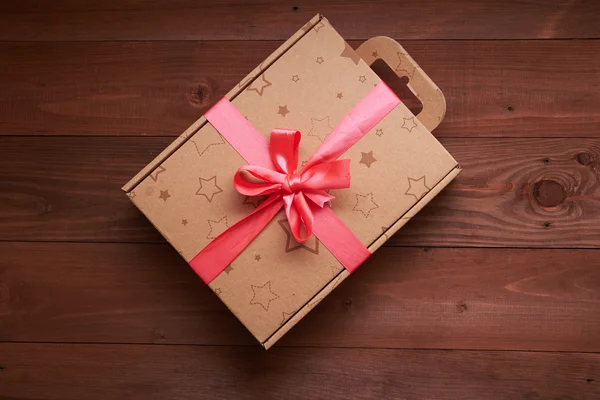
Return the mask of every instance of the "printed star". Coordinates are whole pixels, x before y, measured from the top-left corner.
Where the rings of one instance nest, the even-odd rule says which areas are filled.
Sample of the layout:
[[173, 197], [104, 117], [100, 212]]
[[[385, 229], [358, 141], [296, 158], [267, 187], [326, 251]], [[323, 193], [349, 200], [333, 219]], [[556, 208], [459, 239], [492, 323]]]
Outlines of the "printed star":
[[360, 75], [358, 80], [362, 83], [364, 83], [366, 81], [366, 77], [364, 75]]
[[409, 117], [411, 118], [403, 118], [403, 123], [402, 127], [410, 132], [417, 126], [416, 122], [414, 121], [414, 117]]
[[378, 57], [378, 53], [377, 51], [373, 51], [372, 53], [372, 57], [376, 58]]
[[314, 136], [318, 138], [322, 143], [333, 128], [330, 123], [330, 119], [327, 115], [326, 117], [319, 119], [315, 118], [311, 118], [311, 128], [307, 135]]
[[337, 93], [337, 97], [338, 99], [342, 99], [343, 98], [343, 94], [340, 92], [341, 93]]
[[199, 179], [200, 184], [200, 188], [197, 190], [196, 195], [200, 195], [205, 197], [209, 201], [207, 202], [212, 202], [214, 196], [219, 193], [224, 191], [217, 185], [216, 176], [214, 176], [208, 179], [205, 179], [201, 177]]
[[372, 211], [380, 207], [373, 201], [373, 193], [371, 192], [364, 195], [356, 194], [356, 198], [357, 202], [353, 208], [354, 211], [360, 211], [367, 219], [369, 216], [371, 211]]
[[293, 82], [298, 82], [300, 80], [298, 75], [293, 75], [291, 79], [292, 79]]
[[293, 313], [282, 312], [282, 321], [280, 322], [280, 326], [281, 325], [286, 322], [286, 321], [289, 317], [293, 316], [294, 313], [292, 312]]
[[317, 57], [316, 61], [318, 64], [322, 64], [324, 61], [325, 60], [321, 57]]
[[347, 58], [351, 59], [353, 63], [357, 66], [360, 60], [360, 57], [354, 50], [346, 41], [345, 43], [345, 47], [341, 54], [340, 53], [340, 57]]
[[183, 226], [187, 226], [188, 222], [187, 219], [182, 219], [181, 223]]
[[220, 145], [225, 144], [223, 137], [214, 129], [208, 129], [201, 135], [195, 135], [193, 140], [190, 139], [190, 141], [195, 147], [197, 152], [200, 157], [211, 147]]
[[[406, 75], [410, 78], [414, 78], [413, 77], [416, 71], [416, 67], [411, 67], [413, 68], [407, 67], [411, 70], [410, 71], [402, 66], [403, 61], [403, 57], [407, 57], [407, 54], [401, 52], [397, 52], [397, 56], [399, 61], [397, 66], [395, 69], [396, 72], [400, 74], [397, 75]], [[404, 74], [399, 73], [404, 72]]]
[[150, 178], [155, 182], [157, 182], [158, 178], [158, 175], [166, 171], [166, 168], [162, 166], [159, 166], [154, 172], [150, 174]]
[[380, 137], [381, 136], [384, 134], [383, 129], [376, 129], [376, 135]]
[[217, 296], [221, 295], [222, 291], [222, 289], [220, 288], [215, 288], [214, 292]]
[[162, 191], [161, 189], [159, 198], [163, 199], [166, 202], [167, 199], [171, 197], [168, 191], [169, 190]]
[[418, 179], [408, 178], [408, 182], [409, 186], [404, 195], [410, 195], [414, 196], [416, 200], [420, 200], [430, 189], [426, 186], [425, 177], [424, 175]]
[[266, 311], [268, 311], [271, 302], [279, 298], [277, 294], [273, 293], [271, 289], [270, 281], [268, 281], [261, 286], [257, 286], [251, 285], [251, 289], [253, 293], [253, 296], [250, 302], [251, 305], [259, 305]]
[[396, 71], [399, 72], [404, 72], [404, 74], [400, 74], [398, 75], [403, 75], [407, 76], [412, 79], [413, 78], [416, 71], [416, 67], [413, 67], [413, 68], [409, 70], [405, 69], [400, 69]]
[[209, 228], [209, 232], [207, 236], [207, 239], [214, 239], [228, 228], [227, 217], [226, 215], [219, 220], [217, 221], [212, 220], [208, 220]]
[[292, 233], [287, 219], [277, 221], [286, 234], [287, 236], [285, 251], [286, 253], [294, 251], [300, 249], [304, 249], [312, 253], [317, 254], [319, 253], [319, 242], [317, 238], [313, 234], [305, 243], [300, 243], [296, 241]]
[[384, 234], [386, 232], [388, 228], [384, 226], [382, 226], [381, 229]]
[[261, 260], [261, 256], [258, 254], [254, 257], [255, 259], [255, 261], [259, 261]]
[[128, 193], [128, 196], [131, 198], [129, 199], [134, 199], [136, 197], [136, 193], [133, 191], [132, 191]]
[[279, 106], [279, 110], [277, 114], [282, 115], [283, 117], [287, 116], [285, 115], [290, 112], [287, 107], [287, 105], [283, 105], [285, 106]]
[[246, 196], [243, 202], [243, 204], [247, 204], [251, 205], [255, 208], [256, 208], [268, 197], [266, 196]]
[[317, 33], [321, 30], [320, 29], [324, 28], [325, 27], [325, 23], [324, 25], [323, 21], [319, 21], [315, 26], [314, 28]]
[[268, 87], [272, 85], [268, 80], [266, 80], [264, 73], [263, 73], [252, 82], [246, 89], [248, 91], [255, 91], [258, 95], [262, 97], [264, 90]]
[[229, 275], [233, 270], [232, 264], [229, 264], [223, 271]]
[[376, 161], [378, 161], [374, 158], [373, 153], [373, 151], [371, 151], [367, 153], [361, 152], [361, 154], [362, 156], [360, 161], [358, 162], [365, 165], [369, 168], [370, 168], [370, 165]]
[[331, 265], [330, 267], [333, 277], [334, 277], [340, 272], [340, 268], [336, 266]]

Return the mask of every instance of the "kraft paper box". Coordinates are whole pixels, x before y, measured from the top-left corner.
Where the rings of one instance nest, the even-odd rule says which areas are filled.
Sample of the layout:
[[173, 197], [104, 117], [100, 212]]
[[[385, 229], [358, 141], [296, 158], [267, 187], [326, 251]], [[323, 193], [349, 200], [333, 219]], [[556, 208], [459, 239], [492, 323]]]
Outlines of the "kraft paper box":
[[[423, 112], [416, 118], [401, 102], [338, 159], [350, 159], [351, 187], [331, 190], [331, 209], [369, 251], [374, 252], [460, 172], [458, 164], [430, 133], [444, 117], [445, 105], [442, 93], [396, 42], [382, 36], [367, 41], [355, 52], [322, 16], [317, 15], [232, 89], [226, 97], [267, 140], [273, 128], [287, 128], [300, 131], [299, 165], [306, 162], [345, 115], [381, 81], [369, 66], [377, 59], [383, 59], [397, 74], [408, 76], [410, 88], [423, 103]], [[188, 262], [224, 231], [256, 209], [265, 198], [242, 196], [234, 187], [233, 178], [239, 168], [248, 164], [203, 116], [123, 188], [132, 201]], [[209, 286], [266, 349], [272, 345], [350, 274], [314, 234], [304, 243], [297, 242], [292, 235], [285, 213], [281, 210], [238, 257], [210, 282]]]

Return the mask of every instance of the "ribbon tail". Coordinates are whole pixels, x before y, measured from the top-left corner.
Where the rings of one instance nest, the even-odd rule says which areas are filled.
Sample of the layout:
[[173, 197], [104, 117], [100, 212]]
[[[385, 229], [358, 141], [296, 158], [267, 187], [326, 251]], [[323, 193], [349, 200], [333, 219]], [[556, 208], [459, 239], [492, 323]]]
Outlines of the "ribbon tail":
[[218, 237], [211, 242], [188, 263], [205, 283], [209, 284], [213, 280], [249, 245], [275, 216], [283, 205], [283, 201], [279, 195], [275, 194], [270, 197], [251, 213], [219, 235]]

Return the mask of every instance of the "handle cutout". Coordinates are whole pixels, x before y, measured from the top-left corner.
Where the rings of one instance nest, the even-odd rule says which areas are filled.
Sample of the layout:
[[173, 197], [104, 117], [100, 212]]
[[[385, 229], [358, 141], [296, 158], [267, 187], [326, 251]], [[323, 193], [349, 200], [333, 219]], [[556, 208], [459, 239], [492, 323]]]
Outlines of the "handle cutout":
[[373, 70], [394, 92], [414, 115], [420, 114], [423, 109], [423, 104], [414, 94], [407, 85], [408, 85], [410, 77], [406, 76], [399, 76], [383, 59], [377, 58], [370, 66]]

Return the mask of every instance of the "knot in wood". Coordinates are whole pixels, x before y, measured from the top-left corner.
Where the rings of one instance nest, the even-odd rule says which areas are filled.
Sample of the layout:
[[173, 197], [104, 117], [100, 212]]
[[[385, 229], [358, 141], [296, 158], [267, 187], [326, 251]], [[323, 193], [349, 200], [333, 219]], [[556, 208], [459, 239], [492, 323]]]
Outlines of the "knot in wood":
[[533, 195], [537, 203], [544, 207], [554, 207], [559, 205], [565, 200], [566, 196], [566, 192], [561, 184], [553, 180], [542, 180], [535, 183], [533, 187]]
[[200, 82], [191, 89], [188, 96], [188, 100], [193, 106], [198, 107], [208, 107], [212, 102], [213, 97], [213, 93], [211, 87], [206, 83]]
[[577, 155], [577, 160], [579, 164], [584, 165], [589, 165], [591, 161], [591, 158], [589, 154], [585, 152], [582, 152]]

